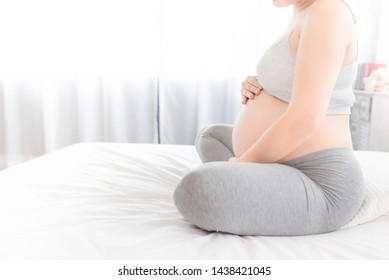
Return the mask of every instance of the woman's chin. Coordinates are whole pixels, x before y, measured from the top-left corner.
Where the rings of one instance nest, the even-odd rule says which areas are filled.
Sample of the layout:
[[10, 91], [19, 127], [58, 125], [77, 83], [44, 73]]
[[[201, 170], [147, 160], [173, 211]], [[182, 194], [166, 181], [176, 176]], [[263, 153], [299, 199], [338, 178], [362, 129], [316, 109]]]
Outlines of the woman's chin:
[[273, 0], [273, 5], [276, 7], [280, 8], [289, 6], [292, 3], [287, 2], [289, 1], [281, 0]]

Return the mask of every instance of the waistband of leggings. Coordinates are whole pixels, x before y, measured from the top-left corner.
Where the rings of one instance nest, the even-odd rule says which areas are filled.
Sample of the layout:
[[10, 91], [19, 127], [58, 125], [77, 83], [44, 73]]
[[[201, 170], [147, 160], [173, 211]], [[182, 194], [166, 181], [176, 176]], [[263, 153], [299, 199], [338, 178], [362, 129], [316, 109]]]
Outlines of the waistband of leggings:
[[283, 164], [291, 166], [298, 165], [299, 163], [303, 163], [312, 161], [324, 158], [335, 157], [355, 157], [354, 151], [353, 148], [347, 147], [338, 147], [334, 148], [331, 148], [318, 151], [307, 154], [290, 160], [282, 163]]

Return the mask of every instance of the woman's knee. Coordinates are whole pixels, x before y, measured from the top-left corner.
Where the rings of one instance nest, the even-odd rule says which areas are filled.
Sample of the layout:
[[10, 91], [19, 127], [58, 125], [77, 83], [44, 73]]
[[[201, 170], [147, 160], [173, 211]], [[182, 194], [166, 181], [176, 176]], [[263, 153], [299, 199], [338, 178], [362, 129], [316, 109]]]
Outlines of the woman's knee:
[[186, 174], [177, 187], [174, 193], [174, 202], [181, 215], [189, 222], [199, 227], [210, 231], [214, 230], [214, 225], [217, 214], [221, 210], [218, 204], [214, 199], [218, 197], [217, 193], [219, 190], [212, 182], [209, 177], [210, 173], [207, 169], [202, 168], [198, 168]]
[[203, 128], [198, 134], [195, 141], [195, 145], [198, 153], [202, 162], [222, 161], [226, 161], [230, 158], [234, 156], [232, 144], [232, 133], [233, 127], [229, 125], [224, 125], [210, 125]]
[[195, 146], [198, 147], [201, 145], [203, 140], [208, 138], [213, 137], [213, 132], [215, 129], [215, 125], [210, 125], [203, 127], [199, 132], [196, 137], [195, 142]]
[[201, 171], [197, 169], [195, 169], [186, 174], [180, 182], [176, 188], [174, 195], [174, 201], [177, 207], [183, 214], [188, 213], [195, 212], [197, 208], [201, 208], [205, 204], [208, 197], [207, 193], [208, 185]]
[[197, 135], [195, 142], [196, 146], [203, 138], [217, 138], [215, 139], [222, 138], [231, 138], [233, 129], [233, 125], [221, 124], [216, 124], [212, 125], [209, 125], [202, 128]]

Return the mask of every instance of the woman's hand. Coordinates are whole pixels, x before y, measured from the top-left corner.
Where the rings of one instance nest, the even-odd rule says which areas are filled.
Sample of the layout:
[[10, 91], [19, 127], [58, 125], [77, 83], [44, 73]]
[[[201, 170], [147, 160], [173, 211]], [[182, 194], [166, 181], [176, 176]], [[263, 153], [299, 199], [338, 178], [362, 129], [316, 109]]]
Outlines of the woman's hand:
[[251, 100], [254, 99], [255, 96], [260, 94], [263, 89], [263, 88], [259, 83], [255, 76], [248, 76], [244, 82], [242, 84], [241, 94], [242, 96], [242, 104], [246, 104], [249, 99]]

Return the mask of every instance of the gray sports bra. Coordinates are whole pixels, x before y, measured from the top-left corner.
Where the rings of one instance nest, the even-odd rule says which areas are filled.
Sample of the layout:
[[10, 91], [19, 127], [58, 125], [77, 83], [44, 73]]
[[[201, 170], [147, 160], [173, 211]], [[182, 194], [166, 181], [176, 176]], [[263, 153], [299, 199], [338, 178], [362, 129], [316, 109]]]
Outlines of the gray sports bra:
[[[267, 93], [288, 103], [291, 99], [296, 59], [295, 55], [291, 50], [289, 44], [289, 38], [294, 29], [295, 28], [289, 28], [264, 54], [257, 64], [257, 78], [263, 88]], [[333, 90], [327, 111], [327, 115], [350, 114], [350, 109], [355, 101], [355, 97], [352, 88], [353, 83], [357, 73], [357, 63], [353, 62], [342, 67], [340, 71], [335, 85]]]

